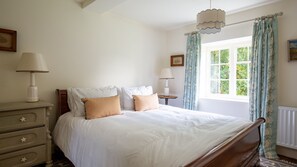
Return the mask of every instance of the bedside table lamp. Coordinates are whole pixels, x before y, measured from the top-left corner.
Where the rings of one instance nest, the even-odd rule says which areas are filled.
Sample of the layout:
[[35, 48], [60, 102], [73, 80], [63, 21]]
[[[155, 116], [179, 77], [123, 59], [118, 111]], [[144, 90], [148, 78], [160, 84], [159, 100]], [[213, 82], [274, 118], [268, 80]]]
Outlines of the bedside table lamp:
[[173, 76], [170, 68], [163, 68], [160, 75], [160, 79], [165, 79], [165, 83], [164, 92], [165, 95], [169, 95], [168, 79], [174, 79], [174, 78]]
[[45, 73], [49, 72], [46, 63], [41, 54], [33, 53], [23, 53], [20, 61], [18, 66], [16, 70], [16, 72], [30, 72], [30, 84], [27, 90], [27, 102], [36, 102], [39, 100], [38, 97], [38, 89], [35, 85], [35, 73]]

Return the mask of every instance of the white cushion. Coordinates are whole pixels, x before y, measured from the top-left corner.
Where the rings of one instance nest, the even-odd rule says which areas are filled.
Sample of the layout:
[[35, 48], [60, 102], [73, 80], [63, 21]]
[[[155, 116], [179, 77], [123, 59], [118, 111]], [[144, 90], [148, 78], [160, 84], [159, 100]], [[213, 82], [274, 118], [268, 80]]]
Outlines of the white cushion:
[[70, 111], [73, 111], [74, 105], [73, 107], [74, 103], [72, 92], [72, 89], [74, 88], [67, 88], [67, 100]]
[[122, 91], [120, 87], [116, 87], [117, 89], [117, 95], [120, 95], [120, 103], [121, 109], [124, 109], [123, 102], [123, 98]]
[[67, 89], [68, 99], [68, 104], [70, 109], [74, 116], [83, 116], [85, 115], [85, 111], [83, 102], [80, 100], [83, 98], [89, 98], [108, 97], [117, 95], [117, 88], [112, 86], [108, 86], [110, 87], [94, 88], [69, 88]]
[[123, 107], [124, 109], [129, 110], [134, 110], [134, 106], [133, 97], [131, 96], [136, 95], [149, 95], [153, 94], [153, 91], [152, 86], [141, 86], [139, 87], [123, 87], [122, 90]]

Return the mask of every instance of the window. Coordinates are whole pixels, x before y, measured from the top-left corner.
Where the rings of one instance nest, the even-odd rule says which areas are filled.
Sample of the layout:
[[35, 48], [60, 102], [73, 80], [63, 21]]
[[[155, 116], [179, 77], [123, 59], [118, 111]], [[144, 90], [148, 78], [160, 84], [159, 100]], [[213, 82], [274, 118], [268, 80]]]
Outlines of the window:
[[200, 92], [202, 97], [219, 98], [225, 98], [241, 100], [247, 100], [249, 93], [249, 75], [251, 52], [251, 37], [242, 38], [206, 44], [202, 44], [201, 74], [200, 81], [201, 88]]

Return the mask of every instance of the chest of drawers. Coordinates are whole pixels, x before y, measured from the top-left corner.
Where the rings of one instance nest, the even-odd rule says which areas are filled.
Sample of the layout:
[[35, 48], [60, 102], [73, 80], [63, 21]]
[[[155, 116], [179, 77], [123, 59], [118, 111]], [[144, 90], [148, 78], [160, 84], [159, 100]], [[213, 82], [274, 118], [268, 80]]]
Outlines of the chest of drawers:
[[49, 111], [53, 105], [46, 102], [40, 101], [35, 103], [18, 102], [4, 103], [0, 103], [0, 166], [21, 166], [32, 166], [44, 163], [46, 163], [46, 166], [52, 166], [51, 153], [51, 140], [50, 131], [48, 130], [49, 124]]

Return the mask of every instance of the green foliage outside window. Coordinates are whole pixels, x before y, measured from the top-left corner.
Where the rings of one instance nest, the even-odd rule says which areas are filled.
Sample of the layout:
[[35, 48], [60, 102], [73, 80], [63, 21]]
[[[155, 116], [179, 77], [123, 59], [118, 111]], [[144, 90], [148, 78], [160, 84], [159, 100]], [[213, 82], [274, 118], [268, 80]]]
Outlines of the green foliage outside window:
[[229, 94], [229, 80], [221, 80], [220, 85], [220, 93], [223, 94]]
[[248, 61], [249, 60], [248, 57], [248, 47], [240, 47], [242, 48], [238, 48], [237, 51], [237, 61], [239, 62], [244, 61]]
[[218, 64], [219, 62], [219, 51], [217, 50], [213, 51], [211, 51], [211, 64]]
[[211, 51], [211, 93], [216, 94], [229, 94], [229, 78], [230, 73], [229, 68], [229, 49], [226, 49], [222, 50], [217, 50]]
[[223, 49], [225, 50], [220, 50], [220, 63], [229, 63], [229, 49]]
[[[235, 82], [236, 88], [232, 88], [232, 89], [236, 89], [236, 95], [239, 96], [248, 96], [249, 68], [250, 61], [251, 55], [251, 47], [239, 47], [241, 48], [236, 48], [237, 53], [236, 58], [237, 61], [235, 62], [236, 68], [235, 75], [234, 77], [235, 81], [230, 80], [230, 75], [234, 73], [230, 73], [230, 69], [234, 65], [230, 64], [230, 60], [233, 56], [231, 55], [230, 57], [230, 53], [229, 49], [215, 50], [214, 50], [210, 52], [210, 56], [211, 62], [210, 61], [211, 69], [211, 73], [210, 92], [213, 94], [230, 94], [231, 90], [230, 86], [230, 82]], [[231, 67], [229, 66], [232, 65]]]
[[236, 65], [236, 95], [239, 96], [247, 96], [248, 94], [248, 79], [249, 66], [250, 62], [247, 61], [250, 61], [251, 53], [251, 47], [240, 47], [242, 48], [237, 48], [237, 62], [243, 62], [241, 63]]
[[221, 65], [220, 68], [220, 79], [229, 79], [229, 65]]
[[249, 40], [244, 39], [243, 41], [239, 40], [235, 42], [229, 42], [212, 45], [206, 49], [211, 49], [209, 53], [209, 58], [210, 62], [207, 67], [210, 69], [209, 77], [210, 91], [209, 93], [219, 95], [217, 96], [226, 97], [244, 99], [249, 95], [249, 88], [250, 66], [252, 54], [252, 50], [250, 38]]
[[236, 69], [236, 79], [248, 79], [248, 64], [244, 63], [246, 64], [237, 64]]
[[236, 85], [236, 95], [241, 96], [246, 96], [248, 95], [248, 91], [247, 86], [248, 88], [247, 80], [237, 80]]

